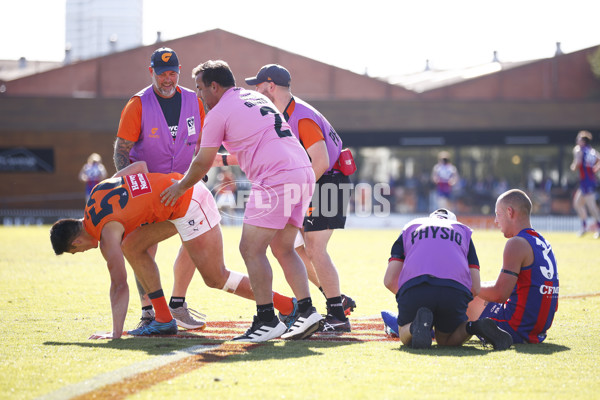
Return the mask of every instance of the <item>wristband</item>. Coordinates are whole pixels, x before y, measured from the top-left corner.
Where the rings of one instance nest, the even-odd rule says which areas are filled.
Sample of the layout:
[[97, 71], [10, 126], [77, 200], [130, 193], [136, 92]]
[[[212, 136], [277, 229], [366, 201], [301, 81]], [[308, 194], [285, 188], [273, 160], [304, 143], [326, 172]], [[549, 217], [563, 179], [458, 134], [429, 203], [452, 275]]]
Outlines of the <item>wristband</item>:
[[228, 166], [227, 159], [227, 154], [223, 154], [222, 157], [222, 161], [224, 166]]

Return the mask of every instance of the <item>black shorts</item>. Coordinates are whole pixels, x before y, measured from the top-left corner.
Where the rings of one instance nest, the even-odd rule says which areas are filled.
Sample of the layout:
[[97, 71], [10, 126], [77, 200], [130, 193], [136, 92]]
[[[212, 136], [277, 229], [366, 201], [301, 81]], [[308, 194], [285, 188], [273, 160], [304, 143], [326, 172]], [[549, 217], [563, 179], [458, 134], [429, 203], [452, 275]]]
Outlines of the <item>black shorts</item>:
[[324, 175], [316, 182], [314, 194], [305, 217], [303, 226], [305, 231], [320, 231], [330, 229], [343, 229], [346, 221], [346, 215], [351, 192], [352, 185], [349, 177], [339, 173], [336, 174]]
[[446, 333], [453, 333], [461, 323], [468, 320], [466, 313], [468, 304], [472, 299], [472, 295], [465, 290], [458, 289], [454, 287], [433, 285], [426, 283], [422, 283], [402, 291], [400, 289], [396, 298], [398, 305], [398, 323], [400, 327], [414, 321], [418, 309], [425, 306], [433, 312], [433, 326], [441, 332]]

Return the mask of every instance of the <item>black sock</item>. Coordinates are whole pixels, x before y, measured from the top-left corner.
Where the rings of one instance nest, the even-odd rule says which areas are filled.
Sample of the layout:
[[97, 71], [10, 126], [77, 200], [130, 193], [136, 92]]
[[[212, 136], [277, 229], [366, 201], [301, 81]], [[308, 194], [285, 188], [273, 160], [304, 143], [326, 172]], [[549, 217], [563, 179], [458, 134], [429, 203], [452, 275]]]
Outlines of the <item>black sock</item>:
[[322, 293], [325, 298], [326, 300], [327, 298], [327, 297], [322, 287], [319, 287], [320, 292]]
[[151, 305], [146, 306], [142, 307], [142, 311], [149, 311], [153, 309], [153, 306]]
[[341, 321], [345, 321], [347, 319], [344, 313], [344, 308], [343, 310], [341, 295], [336, 297], [328, 298], [326, 302], [328, 314], [330, 314], [336, 318]]
[[173, 308], [177, 308], [182, 307], [185, 301], [185, 297], [171, 297], [169, 304], [169, 307], [175, 309]]
[[468, 321], [465, 327], [466, 331], [469, 335], [475, 335], [476, 333], [474, 330], [473, 323], [477, 321]]
[[311, 297], [309, 297], [302, 299], [298, 300], [298, 309], [299, 313], [303, 313], [310, 309], [312, 306], [312, 301]]
[[270, 322], [275, 318], [274, 307], [273, 303], [270, 303], [262, 305], [257, 305], [257, 315], [260, 320], [264, 322]]

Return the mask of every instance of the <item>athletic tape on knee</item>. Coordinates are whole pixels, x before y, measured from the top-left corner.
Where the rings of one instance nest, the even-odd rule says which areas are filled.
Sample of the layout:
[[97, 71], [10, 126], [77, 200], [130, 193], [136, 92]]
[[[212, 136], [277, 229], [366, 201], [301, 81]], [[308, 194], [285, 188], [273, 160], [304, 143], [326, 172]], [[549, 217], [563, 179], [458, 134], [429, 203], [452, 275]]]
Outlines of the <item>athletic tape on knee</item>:
[[230, 271], [230, 274], [224, 286], [221, 290], [229, 292], [234, 293], [245, 275], [236, 271]]
[[305, 242], [302, 234], [299, 230], [295, 239], [294, 247], [295, 249], [305, 244]]

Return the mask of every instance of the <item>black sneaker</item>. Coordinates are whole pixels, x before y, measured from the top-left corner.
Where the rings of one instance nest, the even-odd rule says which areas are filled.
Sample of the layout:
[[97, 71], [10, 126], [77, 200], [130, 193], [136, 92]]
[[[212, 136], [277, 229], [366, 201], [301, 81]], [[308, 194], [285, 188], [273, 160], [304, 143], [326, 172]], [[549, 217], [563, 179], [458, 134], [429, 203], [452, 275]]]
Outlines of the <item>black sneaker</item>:
[[257, 316], [254, 316], [252, 325], [244, 334], [232, 339], [233, 341], [246, 342], [262, 342], [279, 337], [286, 331], [286, 326], [276, 317], [268, 323], [260, 320]]
[[324, 318], [316, 311], [315, 307], [312, 307], [303, 313], [297, 313], [296, 317], [291, 326], [281, 337], [284, 339], [290, 339], [297, 340], [306, 339], [319, 329], [320, 321]]
[[318, 331], [321, 332], [351, 332], [351, 326], [349, 320], [342, 321], [338, 319], [334, 316], [330, 314], [327, 314], [320, 324]]
[[342, 302], [342, 306], [344, 310], [344, 313], [347, 317], [356, 307], [356, 302], [350, 297], [343, 294], [341, 294]]
[[433, 320], [433, 314], [427, 307], [422, 307], [417, 310], [416, 316], [410, 327], [410, 332], [412, 335], [411, 347], [417, 349], [423, 349], [430, 348], [432, 343], [431, 331]]
[[472, 322], [471, 327], [472, 332], [479, 337], [483, 341], [484, 345], [489, 343], [493, 346], [494, 350], [505, 350], [511, 347], [513, 340], [510, 334], [497, 326], [493, 320], [489, 318], [485, 318], [483, 319]]

